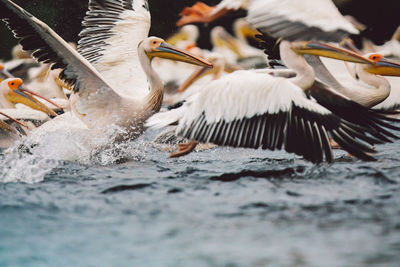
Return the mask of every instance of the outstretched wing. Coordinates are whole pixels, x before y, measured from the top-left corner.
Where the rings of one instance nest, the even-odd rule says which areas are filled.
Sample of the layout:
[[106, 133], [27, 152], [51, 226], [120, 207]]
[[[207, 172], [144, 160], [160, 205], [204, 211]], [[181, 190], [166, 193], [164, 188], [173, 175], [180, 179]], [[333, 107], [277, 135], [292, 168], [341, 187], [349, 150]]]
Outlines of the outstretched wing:
[[89, 0], [89, 9], [83, 22], [83, 29], [80, 35], [81, 38], [78, 44], [78, 51], [92, 64], [120, 95], [124, 96], [141, 98], [148, 94], [147, 78], [143, 71], [138, 58], [137, 48], [140, 42], [148, 37], [148, 33], [150, 28], [150, 14], [147, 0]]
[[249, 0], [222, 0], [216, 7], [216, 8], [213, 12], [213, 13], [217, 13], [222, 10], [224, 9], [233, 10], [238, 10], [238, 9], [247, 7], [248, 5]]
[[59, 68], [64, 69], [63, 76], [66, 81], [73, 85], [75, 91], [79, 92], [79, 96], [86, 98], [95, 93], [99, 93], [108, 97], [109, 101], [113, 99], [119, 99], [119, 96], [113, 91], [111, 87], [88, 61], [78, 53], [47, 25], [11, 1], [7, 0], [0, 0], [0, 18], [3, 19], [8, 26], [13, 32], [15, 37], [20, 40], [20, 44], [23, 46], [24, 50], [33, 51], [32, 55], [39, 61], [45, 63], [52, 63], [52, 69]]
[[289, 41], [304, 40], [316, 40], [334, 42], [339, 42], [345, 37], [350, 34], [359, 34], [358, 30], [349, 22], [345, 19], [331, 0], [252, 0], [249, 5], [248, 20], [251, 24], [262, 32], [276, 38], [282, 38]]
[[211, 83], [177, 110], [154, 115], [148, 122], [148, 126], [162, 125], [164, 121], [171, 123], [174, 116], [179, 120], [177, 133], [184, 137], [202, 142], [210, 142], [218, 145], [238, 147], [259, 148], [274, 150], [284, 147], [286, 151], [300, 155], [313, 162], [332, 161], [332, 155], [328, 138], [329, 134], [347, 151], [364, 160], [374, 160], [366, 153], [374, 153], [373, 149], [359, 140], [367, 142], [373, 139], [364, 135], [367, 130], [341, 119], [325, 108], [307, 98], [302, 90], [283, 78], [274, 78], [268, 75], [245, 71], [238, 71]]
[[393, 125], [393, 123], [398, 123], [400, 120], [386, 116], [388, 115], [395, 114], [388, 112], [375, 110], [367, 108], [355, 102], [343, 95], [333, 90], [322, 82], [317, 81], [308, 89], [308, 93], [320, 104], [338, 116], [352, 123], [354, 123], [371, 130], [369, 133], [383, 142], [391, 142], [390, 138], [397, 139], [399, 138], [397, 136], [390, 132], [390, 130], [400, 131], [399, 127]]

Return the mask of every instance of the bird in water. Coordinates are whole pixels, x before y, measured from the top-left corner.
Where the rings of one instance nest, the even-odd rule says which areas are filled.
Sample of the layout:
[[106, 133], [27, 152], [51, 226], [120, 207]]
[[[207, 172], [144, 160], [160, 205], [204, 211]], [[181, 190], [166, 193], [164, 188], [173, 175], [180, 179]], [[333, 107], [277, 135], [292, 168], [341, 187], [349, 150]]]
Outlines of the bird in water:
[[150, 16], [147, 1], [97, 0], [89, 0], [89, 11], [83, 23], [84, 27], [80, 35], [81, 39], [78, 45], [79, 53], [72, 48], [48, 26], [11, 1], [1, 0], [0, 4], [1, 16], [26, 50], [34, 50], [33, 56], [40, 61], [53, 64], [52, 69], [57, 68], [63, 69], [60, 78], [73, 88], [74, 92], [70, 99], [72, 114], [68, 112], [49, 122], [44, 124], [31, 134], [32, 140], [39, 142], [42, 136], [50, 132], [58, 130], [62, 131], [73, 130], [75, 135], [80, 135], [89, 149], [96, 149], [98, 145], [91, 145], [93, 139], [106, 139], [111, 134], [107, 130], [114, 126], [119, 129], [119, 134], [111, 140], [105, 141], [106, 145], [127, 140], [133, 140], [142, 134], [145, 129], [144, 121], [160, 109], [163, 97], [163, 84], [157, 73], [152, 69], [151, 62], [153, 58], [158, 57], [180, 61], [201, 66], [211, 67], [212, 65], [198, 57], [170, 45], [160, 38], [154, 37], [146, 38], [150, 23]]

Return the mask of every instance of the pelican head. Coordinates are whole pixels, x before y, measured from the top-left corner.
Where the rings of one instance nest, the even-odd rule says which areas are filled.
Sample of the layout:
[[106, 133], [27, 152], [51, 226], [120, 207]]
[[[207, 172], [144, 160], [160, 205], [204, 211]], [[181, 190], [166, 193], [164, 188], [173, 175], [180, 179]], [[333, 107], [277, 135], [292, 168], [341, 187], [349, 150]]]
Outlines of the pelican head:
[[169, 44], [161, 38], [155, 37], [149, 37], [143, 41], [139, 44], [144, 50], [147, 56], [151, 61], [155, 57], [163, 58], [172, 60], [179, 61], [204, 67], [212, 67], [212, 64], [196, 56], [191, 54], [188, 52], [175, 47]]
[[242, 52], [236, 39], [227, 32], [223, 27], [219, 26], [216, 26], [211, 32], [211, 38], [212, 44], [216, 47], [223, 47], [228, 49], [232, 51], [238, 56], [242, 59], [244, 57]]
[[371, 53], [364, 56], [366, 57], [372, 61], [373, 61], [373, 64], [368, 65], [363, 69], [372, 74], [386, 76], [400, 76], [400, 64], [390, 61], [384, 57], [380, 54], [375, 53]]
[[259, 31], [250, 25], [245, 19], [241, 18], [239, 19], [237, 19], [234, 24], [234, 30], [237, 37], [248, 38], [250, 38], [258, 40], [256, 37], [258, 35], [263, 35]]
[[190, 41], [196, 43], [197, 40], [200, 34], [199, 35], [199, 30], [197, 26], [193, 25], [185, 25], [175, 34], [166, 40], [169, 44], [173, 45], [177, 45], [180, 41]]
[[312, 41], [307, 42], [296, 42], [291, 45], [292, 50], [301, 55], [306, 54], [325, 57], [350, 62], [364, 64], [373, 64], [373, 61], [354, 52], [349, 50], [324, 43]]
[[22, 80], [18, 78], [8, 78], [0, 83], [0, 104], [5, 108], [14, 108], [17, 103], [23, 104], [33, 109], [41, 111], [51, 116], [58, 116], [55, 112], [39, 101], [31, 96], [26, 90], [22, 88], [23, 84]]

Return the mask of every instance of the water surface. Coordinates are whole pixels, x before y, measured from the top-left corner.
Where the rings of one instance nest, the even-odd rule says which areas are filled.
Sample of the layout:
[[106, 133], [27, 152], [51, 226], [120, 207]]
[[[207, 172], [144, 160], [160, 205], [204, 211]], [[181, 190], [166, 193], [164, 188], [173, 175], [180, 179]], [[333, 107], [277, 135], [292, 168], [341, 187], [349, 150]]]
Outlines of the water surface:
[[378, 146], [378, 162], [368, 163], [348, 158], [344, 153], [336, 152], [338, 160], [335, 164], [314, 165], [287, 153], [224, 148], [219, 148], [192, 154], [180, 159], [167, 159], [167, 154], [153, 147], [149, 138], [138, 141], [132, 160], [121, 164], [101, 165], [87, 165], [42, 159], [26, 155], [10, 159], [10, 155], [3, 156], [1, 174], [7, 173], [7, 184], [3, 177], [0, 190], [0, 266], [381, 266], [400, 266], [400, 178], [399, 153], [400, 143]]

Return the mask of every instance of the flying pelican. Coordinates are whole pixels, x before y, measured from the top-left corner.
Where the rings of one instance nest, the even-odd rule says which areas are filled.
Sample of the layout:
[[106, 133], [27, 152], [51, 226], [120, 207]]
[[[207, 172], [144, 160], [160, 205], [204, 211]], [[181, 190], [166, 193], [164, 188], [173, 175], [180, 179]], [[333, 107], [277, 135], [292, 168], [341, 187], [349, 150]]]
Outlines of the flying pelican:
[[[272, 150], [284, 148], [288, 152], [303, 156], [305, 159], [316, 162], [327, 161], [333, 161], [328, 135], [332, 137], [344, 149], [363, 160], [373, 160], [372, 156], [367, 153], [375, 153], [372, 148], [360, 142], [360, 140], [371, 144], [380, 143], [387, 140], [380, 132], [390, 119], [363, 107], [342, 96], [323, 88], [318, 88], [320, 97], [335, 103], [338, 109], [342, 106], [351, 106], [359, 114], [351, 114], [362, 122], [361, 126], [350, 122], [337, 115], [341, 113], [335, 113], [308, 98], [304, 91], [314, 86], [314, 72], [312, 67], [308, 65], [302, 55], [309, 54], [324, 56], [361, 63], [370, 61], [350, 52], [345, 54], [343, 50], [317, 43], [302, 43], [291, 44], [286, 41], [281, 41], [280, 48], [282, 59], [286, 65], [298, 74], [294, 77], [288, 79], [272, 76], [255, 70], [241, 71], [234, 72], [208, 84], [197, 94], [192, 97], [179, 108], [163, 113], [156, 114], [148, 120], [147, 127], [163, 127], [170, 124], [179, 123], [176, 132], [180, 136], [193, 140], [227, 146], [270, 149]], [[180, 153], [184, 154], [193, 148], [193, 143], [189, 143]]]
[[89, 11], [83, 23], [84, 27], [78, 47], [79, 53], [72, 48], [48, 26], [11, 1], [5, 0], [0, 0], [0, 8], [1, 16], [26, 50], [34, 50], [33, 56], [40, 61], [54, 64], [51, 68], [63, 68], [61, 77], [73, 87], [75, 92], [71, 99], [71, 104], [74, 115], [64, 114], [38, 128], [32, 135], [37, 138], [51, 130], [61, 130], [70, 127], [78, 130], [89, 141], [95, 138], [107, 137], [110, 126], [115, 125], [124, 130], [117, 140], [131, 140], [143, 133], [145, 120], [160, 109], [163, 96], [163, 85], [159, 77], [152, 67], [151, 62], [154, 57], [159, 57], [181, 61], [202, 66], [211, 66], [208, 62], [170, 45], [160, 38], [154, 37], [146, 38], [150, 23], [150, 15], [147, 0], [133, 1], [112, 0], [104, 1], [89, 1]]
[[360, 33], [349, 21], [345, 19], [331, 0], [321, 0], [317, 1], [311, 0], [222, 0], [216, 7], [210, 7], [200, 2], [190, 8], [186, 8], [181, 14], [181, 19], [177, 25], [182, 25], [195, 22], [209, 22], [218, 18], [231, 10], [236, 10], [240, 8], [244, 8], [248, 10], [247, 21], [255, 28], [276, 38], [283, 38], [290, 41], [302, 39], [307, 40], [315, 39], [327, 41], [337, 41], [348, 35], [348, 33], [355, 34]]
[[205, 23], [209, 23], [225, 15], [230, 11], [235, 10], [242, 8], [247, 8], [250, 0], [223, 0], [216, 6], [212, 7], [202, 2], [197, 2], [194, 6], [190, 7], [186, 7], [181, 13], [182, 18], [178, 21], [177, 25], [180, 26], [190, 23], [200, 22]]

